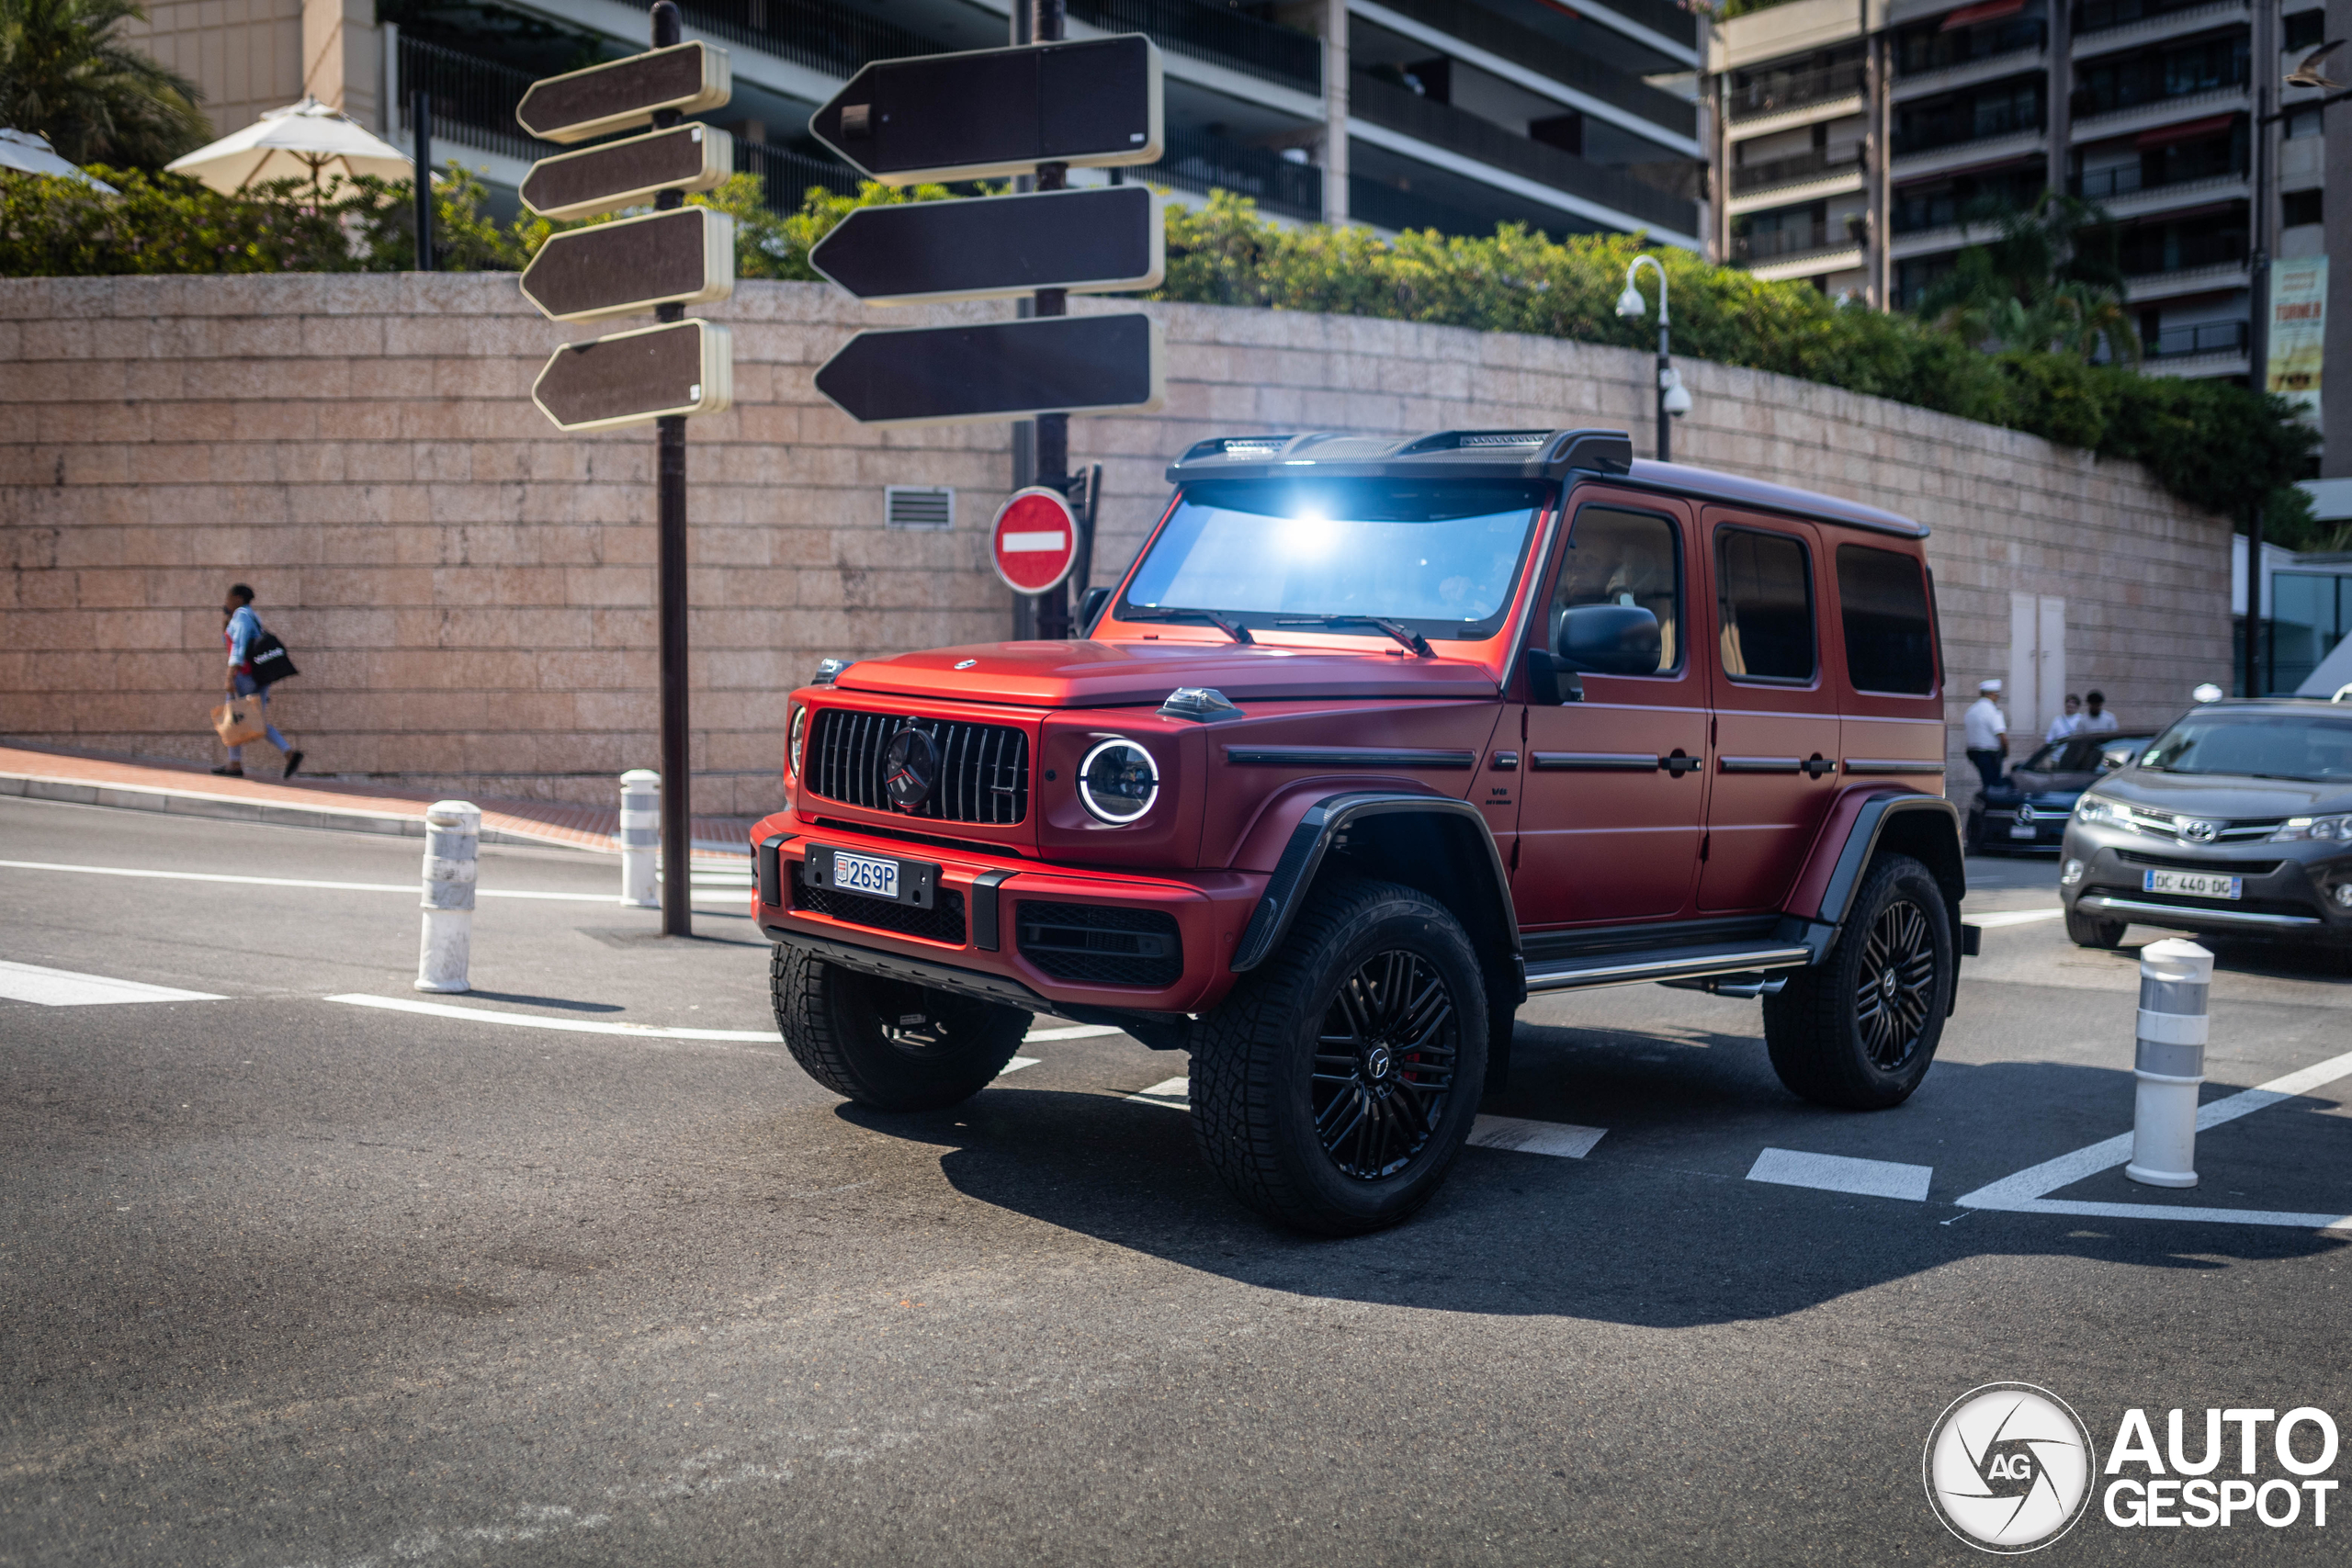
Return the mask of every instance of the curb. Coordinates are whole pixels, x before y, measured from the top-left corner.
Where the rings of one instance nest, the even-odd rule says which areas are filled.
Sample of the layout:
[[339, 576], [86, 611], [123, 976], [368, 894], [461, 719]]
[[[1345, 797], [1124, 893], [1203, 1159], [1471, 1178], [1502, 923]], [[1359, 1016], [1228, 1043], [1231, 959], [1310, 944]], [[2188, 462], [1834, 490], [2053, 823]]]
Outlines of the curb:
[[[422, 840], [425, 833], [424, 818], [352, 807], [339, 808], [255, 800], [158, 787], [91, 783], [0, 772], [0, 795], [213, 819], [373, 833]], [[618, 848], [582, 843], [571, 839], [485, 826], [480, 842], [510, 846], [569, 848], [596, 853], [618, 853]], [[692, 850], [699, 857], [750, 858], [750, 846], [727, 840], [695, 840]]]

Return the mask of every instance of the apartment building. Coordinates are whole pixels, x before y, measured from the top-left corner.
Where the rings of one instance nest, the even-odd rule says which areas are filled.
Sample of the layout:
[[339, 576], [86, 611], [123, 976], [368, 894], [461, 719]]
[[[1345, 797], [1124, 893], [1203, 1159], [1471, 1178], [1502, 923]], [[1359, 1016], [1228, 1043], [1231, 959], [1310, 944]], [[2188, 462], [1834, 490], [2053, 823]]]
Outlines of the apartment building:
[[[1641, 231], [1697, 249], [1709, 231], [1698, 92], [1701, 21], [1664, 0], [1068, 0], [1068, 36], [1145, 32], [1164, 54], [1168, 153], [1138, 176], [1184, 194], [1233, 189], [1277, 218], [1482, 233], [1509, 220], [1554, 233]], [[198, 81], [223, 133], [308, 91], [405, 143], [413, 91], [430, 91], [437, 159], [481, 169], [506, 200], [540, 147], [518, 130], [511, 110], [530, 79], [645, 47], [648, 6], [636, 0], [153, 0], [145, 46]], [[681, 0], [687, 33], [728, 46], [736, 78], [735, 100], [711, 118], [735, 131], [741, 167], [763, 175], [775, 205], [790, 208], [812, 183], [852, 190], [855, 176], [805, 133], [808, 116], [869, 59], [1001, 46], [1011, 36], [1011, 0]]]
[[[1767, 277], [1805, 280], [1831, 294], [1894, 309], [1913, 304], [1973, 236], [1967, 219], [1986, 197], [2028, 206], [2045, 189], [2063, 189], [2099, 204], [2119, 226], [2119, 250], [2150, 374], [2244, 378], [2249, 371], [2254, 137], [2268, 138], [2268, 251], [2282, 259], [2324, 254], [2320, 91], [2283, 87], [2284, 72], [2324, 39], [2324, 8], [2310, 0], [1796, 0], [1715, 25], [1710, 44], [1709, 95], [1721, 126], [1713, 176], [1726, 197], [1711, 240], [1716, 254]], [[2254, 89], [2259, 78], [2283, 118], [2257, 130]]]

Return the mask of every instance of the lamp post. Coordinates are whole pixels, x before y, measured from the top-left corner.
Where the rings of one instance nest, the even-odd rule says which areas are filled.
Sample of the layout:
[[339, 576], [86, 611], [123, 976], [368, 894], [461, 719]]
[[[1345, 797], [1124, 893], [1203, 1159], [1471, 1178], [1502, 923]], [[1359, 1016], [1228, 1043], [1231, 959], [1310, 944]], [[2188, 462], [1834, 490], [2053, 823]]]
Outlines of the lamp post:
[[1670, 324], [1667, 275], [1657, 259], [1646, 254], [1636, 256], [1628, 266], [1624, 288], [1617, 302], [1617, 312], [1623, 319], [1641, 320], [1646, 312], [1646, 302], [1634, 282], [1640, 268], [1645, 265], [1657, 273], [1659, 289], [1656, 410], [1657, 430], [1656, 456], [1660, 462], [1671, 461], [1670, 419], [1687, 414], [1692, 405], [1690, 397], [1670, 362]]

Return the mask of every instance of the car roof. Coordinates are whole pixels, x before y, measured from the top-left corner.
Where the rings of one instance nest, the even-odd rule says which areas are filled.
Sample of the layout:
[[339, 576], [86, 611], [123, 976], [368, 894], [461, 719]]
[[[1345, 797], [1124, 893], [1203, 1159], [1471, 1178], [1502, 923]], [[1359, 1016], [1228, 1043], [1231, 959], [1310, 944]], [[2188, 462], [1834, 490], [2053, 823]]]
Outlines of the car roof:
[[2281, 694], [2256, 698], [2225, 697], [2211, 703], [2195, 705], [2188, 712], [2195, 713], [2209, 710], [2227, 710], [2234, 712], [2288, 714], [2308, 716], [2315, 710], [2335, 709], [2352, 717], [2352, 703], [2336, 703], [2326, 697]]
[[1928, 526], [1903, 515], [1829, 495], [1686, 465], [1634, 459], [1626, 432], [1598, 429], [1463, 429], [1399, 437], [1334, 432], [1217, 437], [1196, 443], [1166, 469], [1168, 480], [1180, 485], [1199, 480], [1325, 478], [1498, 478], [1560, 480], [1575, 473], [1593, 474], [1638, 487], [1917, 539], [1928, 536]]

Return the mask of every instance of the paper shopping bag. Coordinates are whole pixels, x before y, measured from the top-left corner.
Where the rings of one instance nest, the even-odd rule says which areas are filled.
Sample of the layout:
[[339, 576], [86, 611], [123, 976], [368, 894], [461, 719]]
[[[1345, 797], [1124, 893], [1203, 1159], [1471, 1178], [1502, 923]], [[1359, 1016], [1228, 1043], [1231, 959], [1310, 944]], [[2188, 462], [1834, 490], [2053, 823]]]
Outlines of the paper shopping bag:
[[223, 745], [233, 747], [262, 739], [267, 731], [258, 699], [251, 696], [236, 698], [211, 710], [210, 717]]

